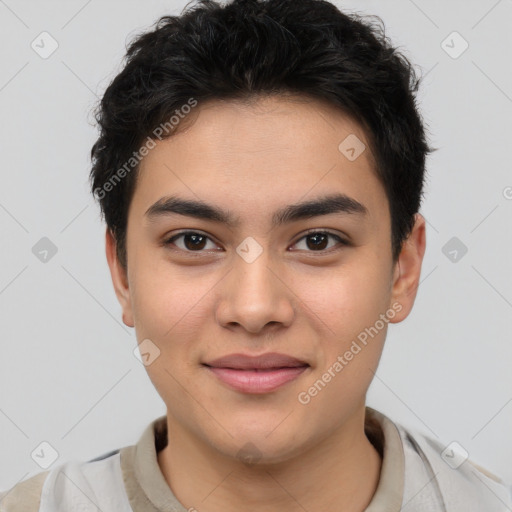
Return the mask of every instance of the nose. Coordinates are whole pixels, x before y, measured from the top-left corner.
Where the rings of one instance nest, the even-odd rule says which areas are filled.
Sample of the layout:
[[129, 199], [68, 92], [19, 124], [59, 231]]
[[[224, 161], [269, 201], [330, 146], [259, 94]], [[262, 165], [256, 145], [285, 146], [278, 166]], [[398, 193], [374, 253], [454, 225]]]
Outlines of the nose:
[[236, 255], [232, 270], [223, 281], [220, 293], [221, 297], [217, 305], [216, 316], [217, 322], [223, 327], [234, 329], [238, 326], [253, 334], [277, 330], [281, 327], [286, 327], [292, 324], [295, 313], [293, 305], [294, 294], [277, 270], [272, 268], [268, 250], [264, 248], [262, 253], [255, 261], [249, 262]]

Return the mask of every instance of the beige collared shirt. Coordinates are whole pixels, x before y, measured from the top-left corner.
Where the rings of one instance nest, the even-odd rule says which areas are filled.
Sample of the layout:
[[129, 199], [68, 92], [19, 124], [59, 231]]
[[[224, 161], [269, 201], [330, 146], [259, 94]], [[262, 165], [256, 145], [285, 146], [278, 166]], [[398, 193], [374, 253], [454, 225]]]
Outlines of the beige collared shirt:
[[[169, 487], [158, 465], [157, 458], [157, 452], [167, 444], [166, 420], [164, 416], [154, 421], [144, 432], [137, 445], [121, 449], [121, 464], [125, 487], [133, 512], [187, 512], [187, 510], [176, 498]], [[369, 439], [383, 457], [379, 484], [372, 500], [364, 512], [399, 512], [401, 507], [404, 481], [404, 457], [399, 432], [393, 423], [379, 412], [367, 407], [365, 431]]]
[[[71, 461], [31, 477], [0, 494], [0, 512], [125, 512], [187, 512], [186, 508], [179, 502], [168, 485], [158, 464], [157, 453], [167, 445], [166, 417], [162, 416], [149, 424], [136, 444], [118, 449], [87, 462]], [[365, 433], [382, 457], [380, 478], [374, 496], [364, 512], [512, 512], [511, 489], [495, 476], [468, 460], [464, 461], [456, 468], [442, 454], [447, 451], [444, 444], [413, 429], [407, 429], [374, 409], [366, 407]]]

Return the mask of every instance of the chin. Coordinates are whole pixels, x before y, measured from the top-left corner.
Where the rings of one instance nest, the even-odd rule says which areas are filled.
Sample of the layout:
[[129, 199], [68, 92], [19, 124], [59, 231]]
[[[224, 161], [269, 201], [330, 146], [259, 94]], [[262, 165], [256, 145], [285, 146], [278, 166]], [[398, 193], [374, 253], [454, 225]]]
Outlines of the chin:
[[[306, 449], [305, 445], [309, 444], [307, 439], [301, 439], [305, 432], [301, 432], [300, 439], [297, 434], [284, 429], [278, 434], [275, 429], [275, 425], [271, 428], [263, 428], [259, 430], [252, 428], [250, 432], [246, 431], [235, 433], [235, 429], [227, 431], [234, 433], [233, 438], [226, 440], [227, 444], [221, 443], [215, 447], [229, 458], [238, 460], [249, 467], [261, 467], [274, 465], [288, 461], [298, 456]], [[293, 444], [289, 441], [293, 438]]]

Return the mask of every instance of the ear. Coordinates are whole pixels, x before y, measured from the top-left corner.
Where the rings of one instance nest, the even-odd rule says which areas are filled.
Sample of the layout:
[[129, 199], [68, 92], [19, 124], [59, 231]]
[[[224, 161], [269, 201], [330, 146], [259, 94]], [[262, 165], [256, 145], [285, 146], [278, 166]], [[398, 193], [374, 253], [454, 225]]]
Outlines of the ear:
[[116, 240], [108, 227], [106, 230], [106, 255], [115, 292], [122, 309], [123, 323], [130, 327], [134, 327], [132, 307], [128, 283], [127, 273], [120, 263], [116, 251]]
[[412, 309], [415, 300], [420, 278], [422, 264], [426, 246], [425, 219], [420, 213], [415, 214], [415, 223], [409, 236], [404, 242], [397, 263], [395, 264], [390, 305], [396, 303], [401, 305], [401, 309], [394, 308], [398, 313], [389, 321], [392, 323], [399, 323], [407, 317]]

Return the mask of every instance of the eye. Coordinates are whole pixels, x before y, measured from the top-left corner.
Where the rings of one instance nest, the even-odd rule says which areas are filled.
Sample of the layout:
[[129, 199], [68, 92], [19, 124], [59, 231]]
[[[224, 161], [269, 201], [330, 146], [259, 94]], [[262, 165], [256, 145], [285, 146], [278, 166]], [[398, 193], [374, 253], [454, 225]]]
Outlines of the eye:
[[329, 252], [324, 250], [333, 246], [329, 246], [329, 238], [334, 239], [341, 245], [349, 245], [339, 236], [334, 234], [327, 231], [311, 230], [297, 242], [293, 245], [296, 246], [300, 241], [305, 240], [305, 247], [308, 252]]
[[[202, 233], [194, 231], [187, 231], [179, 233], [164, 241], [164, 245], [174, 245], [179, 249], [186, 252], [206, 252], [207, 249], [216, 250], [217, 245], [206, 235]], [[292, 246], [297, 246], [303, 240], [305, 240], [305, 248], [299, 248], [299, 250], [305, 250], [309, 252], [329, 252], [325, 250], [331, 248], [337, 244], [329, 245], [329, 239], [337, 241], [340, 245], [350, 245], [345, 241], [341, 237], [327, 231], [311, 230]], [[208, 247], [208, 240], [212, 246]], [[176, 243], [177, 239], [181, 242]]]
[[[191, 231], [187, 231], [178, 234], [164, 241], [164, 245], [174, 245], [180, 249], [187, 252], [204, 252], [203, 250], [207, 245], [207, 239], [211, 242], [215, 248], [216, 246], [211, 239], [207, 236], [199, 232]], [[175, 243], [175, 240], [183, 239], [179, 243]]]

